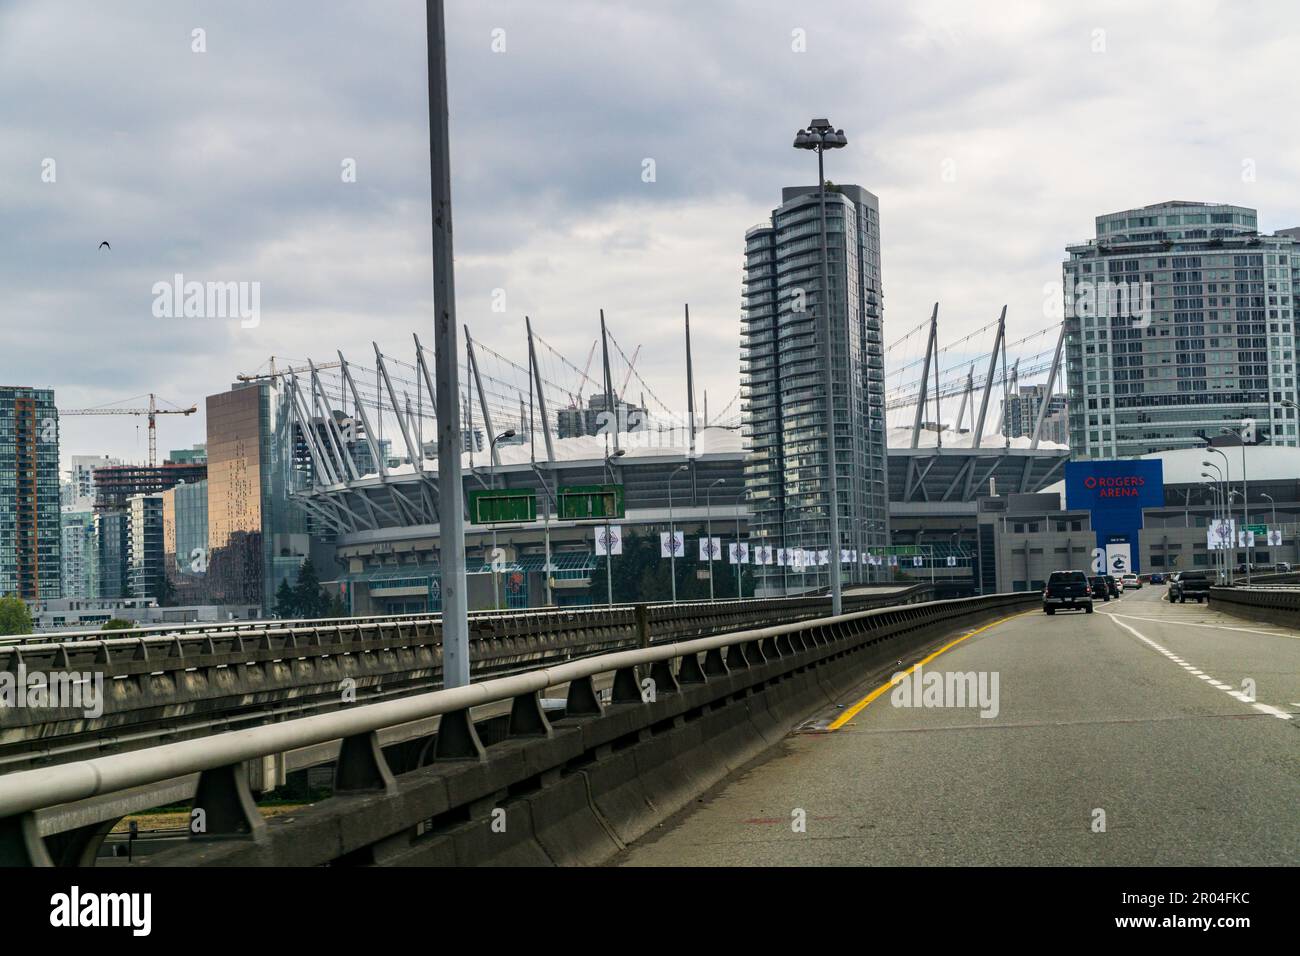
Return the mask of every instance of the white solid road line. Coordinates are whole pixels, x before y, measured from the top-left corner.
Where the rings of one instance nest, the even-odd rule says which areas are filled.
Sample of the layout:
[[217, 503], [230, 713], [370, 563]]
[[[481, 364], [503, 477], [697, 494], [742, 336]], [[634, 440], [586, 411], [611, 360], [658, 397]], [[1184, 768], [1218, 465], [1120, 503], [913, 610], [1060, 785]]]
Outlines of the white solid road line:
[[1224, 690], [1227, 694], [1240, 702], [1248, 704], [1260, 712], [1283, 719], [1291, 719], [1292, 714], [1277, 707], [1257, 702], [1239, 690], [1230, 689], [1228, 685], [1219, 682], [1179, 658], [1172, 652], [1148, 638], [1131, 626], [1118, 619], [1118, 615], [1111, 614], [1111, 618], [1116, 625], [1124, 629], [1172, 661], [1176, 662], [1189, 673], [1195, 675], [1220, 690]]
[[1173, 621], [1143, 617], [1132, 615], [1122, 615], [1111, 612], [1111, 617], [1121, 617], [1131, 620], [1138, 620], [1181, 627], [1186, 626], [1209, 628], [1220, 630], [1227, 630], [1293, 639], [1300, 639], [1300, 634], [1291, 634], [1287, 633], [1221, 625], [1183, 621]]

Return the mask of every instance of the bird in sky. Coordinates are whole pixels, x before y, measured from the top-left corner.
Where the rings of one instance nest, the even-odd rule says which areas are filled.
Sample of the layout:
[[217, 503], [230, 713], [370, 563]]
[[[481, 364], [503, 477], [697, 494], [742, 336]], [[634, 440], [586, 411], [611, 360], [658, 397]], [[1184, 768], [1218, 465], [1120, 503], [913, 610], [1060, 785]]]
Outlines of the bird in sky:
[[111, 251], [111, 247], [108, 241], [102, 241], [99, 246], [100, 249], [107, 248]]

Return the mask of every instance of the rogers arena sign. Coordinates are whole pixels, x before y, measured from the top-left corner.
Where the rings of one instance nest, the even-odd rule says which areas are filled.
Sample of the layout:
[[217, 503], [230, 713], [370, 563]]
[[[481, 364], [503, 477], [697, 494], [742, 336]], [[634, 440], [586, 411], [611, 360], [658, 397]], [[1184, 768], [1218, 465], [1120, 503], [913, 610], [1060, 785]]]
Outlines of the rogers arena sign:
[[1131, 459], [1107, 461], [1067, 462], [1065, 466], [1065, 489], [1066, 507], [1070, 510], [1088, 510], [1091, 516], [1090, 522], [1100, 548], [1118, 547], [1121, 543], [1130, 548], [1132, 557], [1131, 570], [1139, 570], [1141, 550], [1139, 546], [1143, 509], [1162, 507], [1165, 503], [1162, 461], [1158, 459]]
[[1097, 498], [1139, 498], [1146, 483], [1145, 477], [1139, 475], [1119, 476], [1114, 477], [1089, 475], [1083, 479], [1083, 487], [1088, 490], [1097, 490]]

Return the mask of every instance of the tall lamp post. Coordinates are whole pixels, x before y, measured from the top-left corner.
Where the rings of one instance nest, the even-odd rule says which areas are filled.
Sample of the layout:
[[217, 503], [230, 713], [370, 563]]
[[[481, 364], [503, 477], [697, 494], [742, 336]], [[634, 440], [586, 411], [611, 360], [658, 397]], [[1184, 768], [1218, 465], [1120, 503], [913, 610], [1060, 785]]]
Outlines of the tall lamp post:
[[[1217, 454], [1224, 459], [1224, 468], [1221, 476], [1223, 483], [1223, 498], [1225, 506], [1225, 517], [1229, 522], [1233, 521], [1231, 506], [1227, 493], [1232, 483], [1231, 475], [1230, 460], [1224, 451], [1207, 443], [1207, 451]], [[1229, 560], [1227, 571], [1231, 582], [1233, 562]], [[1232, 550], [1235, 557], [1236, 541], [1235, 536], [1232, 542]], [[1240, 529], [1244, 532], [1244, 527]]]
[[[1201, 476], [1214, 482], [1212, 487], [1215, 497], [1215, 509], [1220, 521], [1226, 520], [1230, 521], [1230, 512], [1226, 503], [1226, 496], [1223, 490], [1224, 474], [1215, 463], [1204, 461], [1203, 466], [1214, 470], [1213, 476], [1208, 472], [1202, 472]], [[1227, 583], [1231, 584], [1232, 572], [1232, 564], [1226, 554], [1221, 556], [1223, 580]], [[1231, 549], [1235, 553], [1235, 540]], [[1224, 518], [1225, 513], [1228, 517]]]
[[1271, 512], [1270, 529], [1271, 530], [1276, 527], [1276, 515], [1275, 502], [1272, 496], [1267, 493], [1260, 493], [1260, 497], [1267, 499], [1270, 503]]
[[[476, 480], [487, 490], [494, 490], [496, 482], [495, 459], [495, 447], [498, 442], [515, 436], [515, 431], [511, 429], [492, 438], [490, 442], [488, 472], [490, 480], [490, 484], [484, 481], [476, 472], [472, 472]], [[496, 522], [492, 526], [492, 547], [493, 551], [490, 562], [492, 570], [494, 593], [494, 609], [500, 610], [499, 584], [498, 580], [497, 561], [498, 551]]]
[[714, 487], [725, 484], [725, 479], [719, 478], [710, 484], [706, 490], [706, 540], [708, 544], [710, 601], [714, 601], [714, 589], [713, 568], [714, 558], [712, 550], [713, 540], [711, 532], [711, 492]]
[[544, 550], [544, 574], [546, 601], [548, 607], [553, 604], [552, 582], [553, 566], [551, 558], [550, 521], [550, 510], [554, 507], [558, 518], [558, 505], [553, 496], [543, 473], [534, 462], [532, 468], [538, 479], [544, 495], [543, 510]]
[[737, 596], [738, 600], [743, 598], [742, 581], [743, 563], [741, 559], [741, 522], [742, 502], [746, 496], [743, 487], [736, 497], [736, 562]]
[[1242, 457], [1242, 497], [1243, 519], [1242, 539], [1246, 547], [1246, 555], [1245, 568], [1247, 586], [1251, 581], [1251, 569], [1253, 550], [1250, 545], [1246, 527], [1249, 523], [1248, 506], [1248, 493], [1247, 474], [1246, 441], [1242, 431], [1228, 427], [1221, 427], [1220, 434], [1231, 434], [1237, 436], [1240, 442]]
[[[607, 565], [607, 602], [609, 606], [613, 607], [612, 588], [612, 545], [610, 533], [611, 527], [607, 511], [605, 527], [605, 542]], [[625, 454], [625, 449], [619, 449], [605, 457], [604, 463], [606, 472], [609, 477], [609, 484], [614, 485], [612, 462]]]
[[824, 331], [823, 354], [826, 365], [826, 409], [828, 488], [830, 551], [830, 578], [833, 616], [842, 614], [842, 598], [835, 439], [835, 421], [832, 331], [833, 326], [829, 301], [828, 276], [829, 271], [824, 163], [824, 152], [828, 149], [841, 148], [847, 145], [847, 139], [842, 130], [835, 130], [825, 118], [812, 119], [807, 128], [798, 131], [793, 143], [794, 148], [816, 151], [818, 161], [818, 183], [820, 210], [821, 253], [820, 286], [818, 309]]
[[676, 548], [675, 527], [673, 513], [673, 501], [672, 497], [673, 483], [676, 474], [689, 470], [689, 465], [681, 465], [671, 473], [668, 483], [668, 499], [670, 526], [670, 569], [672, 602], [676, 604], [677, 598], [675, 572], [675, 554]]

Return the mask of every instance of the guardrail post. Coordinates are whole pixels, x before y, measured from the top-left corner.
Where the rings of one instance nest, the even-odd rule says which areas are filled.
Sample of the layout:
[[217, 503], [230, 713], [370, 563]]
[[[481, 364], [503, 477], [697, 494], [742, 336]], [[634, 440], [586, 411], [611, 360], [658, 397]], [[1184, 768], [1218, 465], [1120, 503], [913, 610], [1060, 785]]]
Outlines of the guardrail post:
[[652, 662], [650, 676], [654, 684], [656, 695], [679, 693], [680, 689], [678, 682], [672, 671], [671, 659]]
[[476, 731], [467, 708], [441, 715], [433, 752], [433, 760], [482, 760], [486, 758], [486, 751]]
[[534, 691], [530, 693], [518, 695], [513, 698], [507, 735], [511, 737], [551, 737], [553, 732], [549, 721], [542, 708], [539, 692]]
[[749, 662], [742, 644], [738, 643], [729, 645], [724, 666], [729, 670], [740, 670], [749, 667]]
[[266, 826], [253, 798], [249, 784], [247, 763], [241, 762], [201, 771], [192, 807], [203, 812], [201, 817], [191, 813], [191, 838], [198, 839], [260, 838], [265, 835]]
[[639, 703], [643, 701], [638, 677], [635, 666], [628, 666], [616, 670], [612, 690], [612, 702], [616, 704], [633, 703]]
[[396, 791], [395, 780], [382, 751], [377, 733], [373, 731], [344, 738], [335, 768], [334, 792], [341, 793], [383, 791], [391, 794]]
[[708, 677], [724, 677], [729, 675], [729, 669], [719, 648], [713, 648], [706, 652], [703, 668], [704, 674]]
[[638, 603], [635, 607], [635, 622], [638, 638], [638, 645], [642, 648], [648, 648], [651, 644], [651, 633], [649, 623], [649, 614], [647, 605]]
[[570, 682], [568, 687], [565, 712], [565, 717], [590, 716], [601, 716], [604, 710], [596, 693], [592, 677], [588, 676]]
[[0, 866], [30, 866], [53, 867], [54, 864], [46, 846], [39, 834], [33, 813], [28, 812], [20, 815], [0, 820]]
[[678, 671], [677, 680], [679, 684], [702, 684], [707, 682], [707, 678], [699, 663], [698, 653], [685, 654], [681, 659], [681, 664]]

